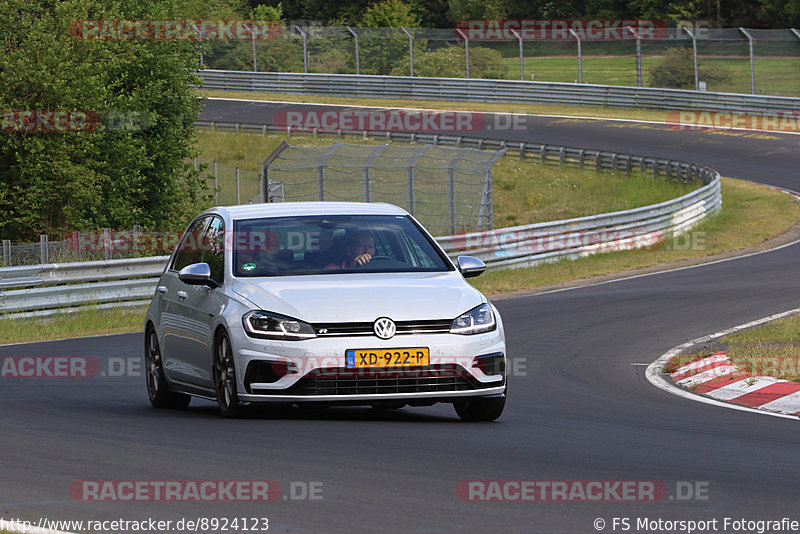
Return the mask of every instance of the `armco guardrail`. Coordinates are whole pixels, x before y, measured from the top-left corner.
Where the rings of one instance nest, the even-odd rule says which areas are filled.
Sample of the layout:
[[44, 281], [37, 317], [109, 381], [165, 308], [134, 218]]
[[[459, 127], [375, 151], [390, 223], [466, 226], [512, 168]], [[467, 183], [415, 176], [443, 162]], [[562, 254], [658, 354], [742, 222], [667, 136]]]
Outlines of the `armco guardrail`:
[[717, 213], [721, 208], [721, 193], [720, 180], [718, 176], [707, 185], [693, 192], [673, 200], [650, 206], [629, 210], [561, 221], [548, 222], [475, 233], [437, 238], [450, 256], [467, 255], [478, 257], [488, 264], [512, 268], [533, 266], [545, 262], [567, 258], [571, 259], [596, 253], [659, 246], [666, 238], [688, 230], [706, 216]]
[[81, 262], [4, 268], [0, 269], [0, 308], [0, 314], [12, 315], [20, 317], [35, 315], [40, 316], [62, 311], [69, 311], [91, 304], [110, 307], [142, 304], [148, 302], [154, 291], [158, 276], [163, 272], [168, 256], [116, 260]]
[[[477, 256], [490, 265], [506, 267], [521, 267], [564, 258], [573, 258], [598, 252], [655, 246], [671, 235], [686, 231], [703, 218], [719, 211], [721, 204], [720, 178], [717, 172], [710, 168], [686, 162], [568, 147], [451, 136], [389, 132], [358, 132], [363, 137], [493, 149], [506, 148], [522, 157], [536, 157], [544, 164], [591, 167], [599, 171], [630, 172], [634, 169], [671, 179], [685, 181], [699, 180], [703, 187], [684, 196], [659, 204], [613, 213], [461, 235], [436, 238], [451, 257], [467, 254]], [[128, 306], [147, 302], [153, 294], [158, 276], [163, 272], [167, 256], [158, 257], [19, 267], [0, 268], [0, 314], [11, 316], [41, 316], [63, 311], [71, 311], [89, 305], [105, 307]], [[200, 123], [199, 126], [266, 132], [277, 128], [267, 125], [224, 123]], [[341, 135], [342, 132], [321, 132], [317, 135]], [[25, 289], [1, 290], [10, 287]]]
[[692, 91], [688, 90], [582, 84], [478, 79], [407, 77], [334, 74], [311, 74], [202, 70], [197, 73], [203, 80], [205, 89], [236, 91], [282, 93], [350, 97], [537, 104], [541, 103], [642, 108], [669, 110], [743, 111], [753, 114], [781, 111], [795, 111], [800, 108], [800, 98]]

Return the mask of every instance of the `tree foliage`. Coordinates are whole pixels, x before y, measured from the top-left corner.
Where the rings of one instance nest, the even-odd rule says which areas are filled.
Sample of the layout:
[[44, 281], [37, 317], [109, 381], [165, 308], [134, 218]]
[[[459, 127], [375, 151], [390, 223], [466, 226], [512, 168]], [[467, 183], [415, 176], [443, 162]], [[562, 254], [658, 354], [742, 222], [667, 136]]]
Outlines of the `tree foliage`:
[[[724, 0], [479, 0], [408, 0], [412, 12], [419, 20], [421, 27], [451, 28], [463, 19], [516, 18], [545, 19], [550, 18], [606, 18], [610, 19], [653, 18], [672, 23], [682, 19], [710, 21], [719, 27], [787, 28], [800, 26], [800, 3], [796, 0]], [[281, 0], [287, 19], [311, 19], [327, 23], [335, 19], [357, 26], [368, 7], [375, 5], [376, 0], [340, 0], [333, 2], [326, 0]], [[274, 6], [280, 0], [249, 0], [251, 6], [262, 4]]]
[[[373, 74], [382, 75], [389, 74], [396, 65], [409, 56], [409, 47], [407, 38], [404, 33], [395, 30], [394, 35], [385, 35], [386, 38], [375, 38], [365, 39], [361, 48], [361, 69], [363, 74]], [[372, 28], [414, 28], [419, 27], [419, 21], [412, 12], [411, 5], [407, 4], [401, 0], [385, 0], [375, 4], [366, 10], [361, 21], [361, 26]], [[415, 38], [413, 45], [416, 53], [421, 53], [427, 44], [423, 41]], [[408, 71], [402, 75], [409, 75]]]
[[61, 236], [73, 230], [91, 230], [105, 227], [128, 228], [137, 223], [146, 228], [175, 228], [201, 198], [205, 182], [199, 178], [189, 159], [196, 155], [194, 122], [199, 112], [199, 102], [189, 86], [199, 80], [191, 73], [197, 66], [197, 48], [193, 43], [164, 41], [128, 42], [78, 40], [67, 33], [72, 21], [83, 19], [173, 19], [176, 13], [165, 10], [157, 0], [126, 3], [95, 0], [0, 0], [0, 25], [3, 29], [0, 59], [0, 110], [43, 111], [85, 111], [134, 120], [105, 123], [92, 132], [44, 133], [17, 131], [0, 132], [0, 233], [3, 238], [15, 240], [35, 240], [40, 233]]

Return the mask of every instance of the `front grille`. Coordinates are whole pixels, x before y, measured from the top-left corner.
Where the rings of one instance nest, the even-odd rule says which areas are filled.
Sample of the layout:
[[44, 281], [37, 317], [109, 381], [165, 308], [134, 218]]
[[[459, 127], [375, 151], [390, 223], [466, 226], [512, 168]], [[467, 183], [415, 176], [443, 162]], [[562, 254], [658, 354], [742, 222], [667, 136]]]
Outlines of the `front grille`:
[[313, 396], [324, 395], [353, 395], [467, 391], [485, 387], [460, 366], [451, 364], [401, 368], [377, 368], [365, 369], [329, 368], [313, 371], [301, 379], [291, 387], [283, 391], [265, 390], [254, 391], [259, 394]]
[[[364, 336], [373, 335], [373, 322], [364, 322], [362, 323], [318, 323], [312, 324], [317, 336], [322, 337]], [[419, 334], [426, 334], [449, 333], [452, 322], [452, 318], [442, 320], [433, 320], [399, 321], [395, 322], [396, 328], [396, 335]]]

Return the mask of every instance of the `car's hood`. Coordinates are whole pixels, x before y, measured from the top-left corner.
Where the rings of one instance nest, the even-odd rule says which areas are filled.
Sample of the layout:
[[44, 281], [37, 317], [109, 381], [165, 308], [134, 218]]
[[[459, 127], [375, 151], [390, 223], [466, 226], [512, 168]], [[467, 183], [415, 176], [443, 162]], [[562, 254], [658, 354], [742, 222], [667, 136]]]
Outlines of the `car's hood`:
[[481, 293], [468, 284], [458, 272], [441, 273], [407, 273], [331, 274], [310, 276], [235, 278], [231, 286], [232, 290], [263, 310], [288, 315], [307, 322], [370, 322], [380, 317], [388, 317], [396, 321], [432, 319], [452, 319], [486, 301]]

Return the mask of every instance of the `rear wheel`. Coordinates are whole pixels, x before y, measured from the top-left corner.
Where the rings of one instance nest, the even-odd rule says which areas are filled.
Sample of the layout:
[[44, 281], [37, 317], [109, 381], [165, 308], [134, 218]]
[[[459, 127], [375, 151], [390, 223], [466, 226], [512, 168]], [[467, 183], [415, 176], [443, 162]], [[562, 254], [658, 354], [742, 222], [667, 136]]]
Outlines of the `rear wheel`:
[[500, 417], [504, 409], [505, 403], [505, 396], [500, 397], [475, 397], [454, 403], [454, 407], [456, 412], [461, 419], [465, 421], [492, 421]]
[[236, 384], [236, 378], [233, 353], [230, 341], [228, 335], [223, 332], [218, 337], [215, 347], [213, 371], [213, 378], [217, 399], [221, 414], [225, 417], [233, 418], [241, 414], [242, 408], [238, 396]]
[[154, 327], [149, 325], [146, 332], [145, 341], [145, 361], [147, 388], [150, 401], [155, 408], [163, 408], [182, 409], [188, 407], [192, 398], [188, 395], [169, 391], [164, 374], [162, 360], [158, 338]]

